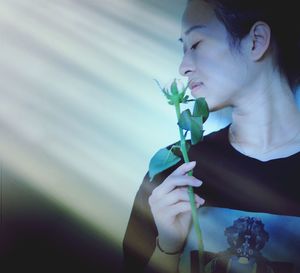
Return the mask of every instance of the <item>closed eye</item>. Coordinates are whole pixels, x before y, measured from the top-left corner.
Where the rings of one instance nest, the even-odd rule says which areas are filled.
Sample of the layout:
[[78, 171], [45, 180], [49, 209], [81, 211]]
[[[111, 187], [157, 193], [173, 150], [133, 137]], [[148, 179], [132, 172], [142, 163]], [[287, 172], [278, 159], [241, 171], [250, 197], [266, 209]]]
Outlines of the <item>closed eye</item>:
[[195, 50], [201, 41], [200, 41], [196, 42], [196, 43], [192, 45], [191, 49], [194, 50]]

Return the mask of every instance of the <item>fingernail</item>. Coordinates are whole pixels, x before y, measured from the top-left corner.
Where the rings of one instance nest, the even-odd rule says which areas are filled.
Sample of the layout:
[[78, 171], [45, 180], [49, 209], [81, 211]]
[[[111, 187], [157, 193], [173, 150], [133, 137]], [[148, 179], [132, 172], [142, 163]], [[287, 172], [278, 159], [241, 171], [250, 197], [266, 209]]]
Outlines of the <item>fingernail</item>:
[[198, 186], [202, 185], [203, 182], [200, 180], [196, 179], [194, 184], [196, 185], [194, 186]]
[[187, 163], [189, 165], [187, 166], [192, 166], [196, 165], [196, 161], [191, 161]]

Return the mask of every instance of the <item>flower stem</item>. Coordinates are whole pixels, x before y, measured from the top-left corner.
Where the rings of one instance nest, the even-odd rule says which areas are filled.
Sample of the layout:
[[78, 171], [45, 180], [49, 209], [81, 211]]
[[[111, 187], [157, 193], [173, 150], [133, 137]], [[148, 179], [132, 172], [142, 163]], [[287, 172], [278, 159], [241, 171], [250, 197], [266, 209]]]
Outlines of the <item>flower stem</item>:
[[[197, 238], [198, 245], [199, 267], [199, 273], [204, 273], [204, 260], [203, 253], [204, 249], [203, 244], [202, 233], [199, 225], [197, 211], [195, 201], [193, 188], [192, 186], [188, 186], [188, 190], [190, 205], [191, 205], [192, 217], [193, 223]], [[182, 128], [181, 129], [178, 125], [180, 137], [180, 149], [184, 159], [184, 162], [190, 162], [189, 159], [186, 147], [186, 142]], [[179, 121], [180, 115], [180, 105], [179, 101], [174, 102], [177, 117], [177, 121]], [[193, 172], [192, 170], [188, 172], [188, 176], [192, 176]]]

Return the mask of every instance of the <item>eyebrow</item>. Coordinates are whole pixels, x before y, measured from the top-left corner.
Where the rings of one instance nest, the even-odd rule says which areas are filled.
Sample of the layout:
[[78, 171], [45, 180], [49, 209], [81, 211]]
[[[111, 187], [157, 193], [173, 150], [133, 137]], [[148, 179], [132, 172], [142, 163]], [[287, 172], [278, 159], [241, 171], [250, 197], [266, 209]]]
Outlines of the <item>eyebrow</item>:
[[[189, 28], [189, 29], [184, 32], [185, 36], [189, 35], [190, 33], [191, 32], [195, 30], [195, 29], [199, 29], [207, 27], [204, 25], [195, 25]], [[183, 39], [181, 38], [177, 39], [181, 42], [183, 42]]]

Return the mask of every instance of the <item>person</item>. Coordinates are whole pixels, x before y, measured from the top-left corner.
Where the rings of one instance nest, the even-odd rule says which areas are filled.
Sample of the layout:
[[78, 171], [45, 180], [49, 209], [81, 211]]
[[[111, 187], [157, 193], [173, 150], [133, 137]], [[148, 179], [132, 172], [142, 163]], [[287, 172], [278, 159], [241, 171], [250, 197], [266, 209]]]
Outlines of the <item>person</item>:
[[[195, 198], [203, 240], [205, 272], [252, 273], [279, 273], [300, 272], [300, 232], [299, 172], [300, 162], [300, 115], [295, 98], [296, 89], [299, 84], [300, 68], [300, 32], [295, 1], [243, 0], [189, 0], [182, 17], [182, 28], [180, 40], [183, 44], [183, 58], [179, 68], [181, 75], [187, 78], [193, 98], [205, 97], [211, 112], [228, 107], [232, 107], [232, 121], [223, 128], [205, 135], [203, 141], [191, 146], [189, 153], [190, 163], [184, 163], [183, 158], [179, 163], [155, 176], [154, 181], [150, 182], [147, 173], [136, 195], [123, 242], [124, 272], [197, 272], [197, 244], [191, 218], [191, 210], [187, 189], [188, 185], [194, 187]], [[186, 175], [189, 170], [193, 170], [193, 176]]]

